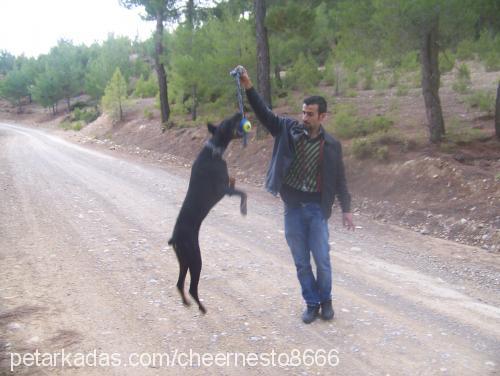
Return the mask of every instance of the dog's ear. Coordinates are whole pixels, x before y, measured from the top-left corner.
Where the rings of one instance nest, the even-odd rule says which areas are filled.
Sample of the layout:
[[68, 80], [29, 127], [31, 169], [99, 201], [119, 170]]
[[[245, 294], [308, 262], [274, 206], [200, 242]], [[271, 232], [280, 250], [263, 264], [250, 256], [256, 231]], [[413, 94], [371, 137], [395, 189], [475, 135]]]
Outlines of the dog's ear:
[[217, 127], [210, 123], [207, 123], [207, 128], [209, 132], [213, 135], [215, 134]]

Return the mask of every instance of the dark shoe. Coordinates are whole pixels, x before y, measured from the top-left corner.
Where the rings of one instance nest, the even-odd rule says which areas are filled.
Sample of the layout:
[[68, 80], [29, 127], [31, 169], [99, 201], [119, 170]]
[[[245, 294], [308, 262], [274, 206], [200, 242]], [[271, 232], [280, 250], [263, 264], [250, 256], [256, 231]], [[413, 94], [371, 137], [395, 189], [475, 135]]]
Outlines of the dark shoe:
[[303, 311], [302, 318], [303, 322], [306, 324], [312, 323], [318, 316], [320, 307], [319, 305], [315, 306], [309, 306], [309, 304], [304, 312]]
[[334, 315], [334, 311], [332, 305], [332, 301], [331, 300], [321, 303], [321, 318], [324, 320], [329, 320], [333, 319]]

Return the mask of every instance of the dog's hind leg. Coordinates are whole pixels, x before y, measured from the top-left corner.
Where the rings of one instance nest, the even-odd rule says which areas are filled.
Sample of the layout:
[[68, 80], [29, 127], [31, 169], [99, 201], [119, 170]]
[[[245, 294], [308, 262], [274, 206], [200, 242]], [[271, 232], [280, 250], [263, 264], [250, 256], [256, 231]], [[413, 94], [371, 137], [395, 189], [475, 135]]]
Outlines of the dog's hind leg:
[[188, 269], [188, 266], [180, 263], [180, 267], [179, 276], [177, 283], [177, 287], [178, 291], [181, 296], [182, 301], [185, 306], [189, 306], [191, 304], [190, 303], [187, 299], [184, 290], [184, 284]]
[[179, 275], [178, 280], [176, 286], [181, 297], [182, 301], [185, 306], [189, 306], [190, 304], [186, 297], [184, 290], [184, 284], [188, 269], [188, 264], [184, 258], [182, 252], [179, 248], [178, 244], [175, 244], [172, 240], [168, 243], [172, 245], [177, 257], [179, 264]]
[[200, 277], [202, 265], [201, 255], [200, 250], [198, 245], [198, 255], [192, 261], [191, 265], [189, 266], [190, 276], [191, 278], [189, 292], [190, 294], [197, 303], [200, 311], [204, 314], [206, 313], [206, 309], [199, 299], [198, 292], [198, 285]]

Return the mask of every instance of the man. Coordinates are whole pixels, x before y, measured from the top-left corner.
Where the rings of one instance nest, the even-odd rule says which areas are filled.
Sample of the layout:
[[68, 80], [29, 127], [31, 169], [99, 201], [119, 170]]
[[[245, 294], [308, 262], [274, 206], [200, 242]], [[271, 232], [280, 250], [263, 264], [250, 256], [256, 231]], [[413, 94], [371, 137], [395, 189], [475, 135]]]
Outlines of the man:
[[[332, 275], [329, 252], [329, 240], [328, 223], [335, 197], [338, 196], [343, 214], [343, 225], [353, 231], [354, 225], [350, 205], [351, 198], [347, 188], [343, 164], [341, 144], [325, 131], [322, 125], [326, 117], [327, 103], [323, 97], [315, 96], [305, 98], [302, 109], [302, 122], [274, 114], [265, 104], [253, 86], [246, 70], [241, 66], [240, 83], [245, 89], [248, 100], [260, 122], [266, 127], [275, 139], [272, 157], [266, 180], [266, 189], [275, 195], [279, 193], [284, 203], [285, 236], [293, 257], [302, 291], [302, 295], [307, 306], [302, 316], [303, 323], [309, 324], [319, 316], [325, 320], [331, 320], [334, 316], [331, 291], [332, 287]], [[311, 252], [316, 265], [316, 278], [312, 270], [310, 259]]]

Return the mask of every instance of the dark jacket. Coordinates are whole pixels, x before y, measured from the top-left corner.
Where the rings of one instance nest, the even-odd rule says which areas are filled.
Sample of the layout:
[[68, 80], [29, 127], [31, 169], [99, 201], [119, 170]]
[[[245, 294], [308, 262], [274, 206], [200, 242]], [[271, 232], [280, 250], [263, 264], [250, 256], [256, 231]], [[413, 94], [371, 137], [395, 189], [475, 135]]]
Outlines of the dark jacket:
[[[295, 155], [295, 141], [304, 134], [304, 125], [297, 120], [276, 115], [267, 107], [255, 88], [246, 90], [247, 97], [258, 119], [269, 131], [275, 140], [272, 157], [266, 178], [266, 189], [276, 196], [280, 190], [287, 172], [290, 167]], [[325, 218], [329, 218], [331, 214], [335, 196], [339, 197], [340, 204], [343, 212], [350, 212], [351, 198], [347, 188], [342, 153], [341, 143], [322, 129], [325, 140], [321, 170], [321, 207]]]

